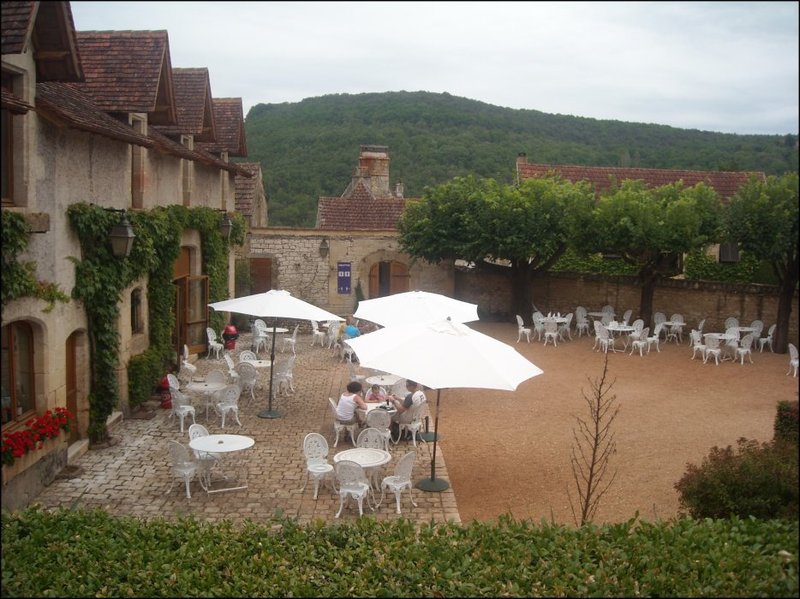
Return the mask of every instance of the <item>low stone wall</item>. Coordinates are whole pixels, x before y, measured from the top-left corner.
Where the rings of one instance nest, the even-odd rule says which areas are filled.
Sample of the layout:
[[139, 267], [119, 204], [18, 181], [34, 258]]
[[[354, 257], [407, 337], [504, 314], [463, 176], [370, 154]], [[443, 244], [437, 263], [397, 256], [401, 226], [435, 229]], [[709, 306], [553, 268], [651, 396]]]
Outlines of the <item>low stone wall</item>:
[[[667, 279], [657, 283], [653, 299], [653, 311], [663, 311], [668, 317], [674, 313], [681, 313], [690, 326], [695, 326], [701, 319], [706, 318], [705, 331], [722, 330], [726, 317], [734, 316], [747, 323], [757, 319], [763, 320], [766, 329], [777, 320], [778, 290], [775, 286], [738, 284]], [[572, 312], [578, 305], [598, 309], [607, 303], [613, 305], [620, 314], [626, 309], [632, 309], [634, 319], [638, 316], [641, 290], [634, 277], [610, 276], [564, 273], [547, 273], [532, 282], [532, 300], [540, 309], [548, 311]], [[514, 322], [514, 316], [511, 312], [511, 288], [510, 277], [499, 273], [457, 271], [455, 279], [455, 295], [458, 299], [478, 304], [481, 319]], [[796, 344], [798, 339], [798, 295], [796, 291], [789, 328], [789, 339]], [[530, 313], [522, 316], [529, 322]]]
[[1, 503], [3, 509], [14, 510], [25, 508], [45, 487], [50, 485], [61, 470], [67, 465], [68, 457], [68, 451], [65, 434], [61, 433], [58, 438], [45, 440], [43, 448], [34, 450], [19, 458], [11, 465], [3, 465], [3, 483]]

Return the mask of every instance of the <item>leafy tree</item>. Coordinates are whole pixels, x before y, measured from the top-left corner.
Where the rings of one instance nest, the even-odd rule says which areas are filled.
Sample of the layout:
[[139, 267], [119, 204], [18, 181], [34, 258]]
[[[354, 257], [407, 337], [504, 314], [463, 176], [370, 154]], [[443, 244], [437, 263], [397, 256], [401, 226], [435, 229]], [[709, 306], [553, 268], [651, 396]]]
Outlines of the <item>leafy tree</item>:
[[463, 259], [485, 269], [510, 268], [512, 281], [512, 302], [515, 312], [522, 315], [529, 313], [531, 304], [531, 280], [539, 273], [547, 271], [566, 249], [570, 224], [580, 212], [589, 213], [594, 196], [586, 183], [575, 184], [556, 177], [530, 179], [519, 185], [503, 185], [492, 179], [479, 179], [471, 176], [455, 179], [435, 187], [426, 188], [422, 200], [408, 205], [398, 225], [401, 246], [410, 255], [434, 263], [447, 259]]
[[655, 284], [660, 278], [674, 276], [681, 272], [679, 257], [683, 254], [716, 242], [720, 234], [722, 219], [722, 206], [715, 191], [701, 182], [690, 188], [684, 188], [681, 181], [656, 188], [648, 188], [643, 181], [626, 180], [600, 198], [591, 214], [574, 229], [572, 238], [577, 249], [585, 253], [600, 252], [619, 255], [624, 261], [637, 266], [639, 283], [641, 287], [640, 314], [646, 323], [650, 322]]
[[727, 213], [727, 230], [731, 240], [739, 243], [742, 250], [770, 263], [779, 282], [780, 293], [774, 343], [776, 351], [783, 353], [787, 351], [789, 322], [794, 294], [798, 284], [798, 198], [798, 173], [787, 173], [780, 177], [770, 176], [765, 182], [752, 177], [732, 198]]

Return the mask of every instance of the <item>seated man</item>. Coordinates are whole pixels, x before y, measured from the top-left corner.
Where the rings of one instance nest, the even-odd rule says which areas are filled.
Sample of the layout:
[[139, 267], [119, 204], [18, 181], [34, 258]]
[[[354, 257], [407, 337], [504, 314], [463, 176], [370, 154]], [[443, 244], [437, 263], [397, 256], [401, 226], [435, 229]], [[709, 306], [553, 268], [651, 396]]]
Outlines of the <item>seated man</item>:
[[397, 413], [392, 416], [393, 422], [408, 422], [408, 416], [407, 412], [414, 406], [424, 403], [427, 399], [419, 384], [411, 380], [406, 380], [406, 388], [408, 392], [403, 400], [394, 394], [389, 396], [391, 404], [397, 409]]

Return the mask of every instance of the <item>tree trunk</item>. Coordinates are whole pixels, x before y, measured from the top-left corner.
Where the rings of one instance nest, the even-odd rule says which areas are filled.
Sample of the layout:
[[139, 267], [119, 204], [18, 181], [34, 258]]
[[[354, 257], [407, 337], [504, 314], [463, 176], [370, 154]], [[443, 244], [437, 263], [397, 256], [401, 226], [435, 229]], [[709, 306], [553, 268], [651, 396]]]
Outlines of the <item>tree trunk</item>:
[[786, 274], [781, 283], [779, 293], [779, 299], [776, 326], [773, 342], [775, 352], [780, 353], [786, 353], [789, 341], [788, 336], [789, 325], [795, 291], [798, 281], [797, 271], [795, 270]]
[[512, 264], [511, 269], [512, 299], [511, 303], [514, 314], [519, 314], [525, 323], [530, 323], [532, 311], [531, 306], [531, 298], [530, 279], [527, 264], [523, 266]]
[[640, 302], [639, 317], [645, 322], [644, 327], [651, 327], [651, 333], [653, 332], [652, 313], [653, 300], [657, 276], [651, 273], [647, 273], [640, 277], [641, 285]]

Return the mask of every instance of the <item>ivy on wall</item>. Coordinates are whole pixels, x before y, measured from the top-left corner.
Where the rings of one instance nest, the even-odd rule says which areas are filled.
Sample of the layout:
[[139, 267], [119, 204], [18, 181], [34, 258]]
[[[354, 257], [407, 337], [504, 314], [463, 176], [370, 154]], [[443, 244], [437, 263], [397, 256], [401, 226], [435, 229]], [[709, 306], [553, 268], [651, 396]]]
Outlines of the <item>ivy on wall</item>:
[[137, 235], [130, 256], [126, 258], [113, 257], [107, 233], [118, 219], [116, 214], [95, 205], [80, 203], [68, 207], [68, 218], [79, 238], [83, 256], [81, 260], [74, 259], [76, 266], [76, 285], [72, 293], [74, 298], [83, 301], [87, 316], [91, 365], [91, 377], [89, 437], [92, 442], [102, 442], [108, 439], [106, 421], [120, 399], [116, 375], [119, 357], [119, 334], [116, 326], [122, 291], [143, 276], [148, 275], [148, 292], [150, 348], [130, 361], [128, 368], [130, 405], [134, 407], [147, 399], [173, 357], [172, 338], [175, 321], [174, 311], [175, 289], [172, 283], [174, 262], [179, 255], [181, 232], [188, 227], [200, 232], [204, 271], [209, 277], [210, 298], [214, 301], [226, 298], [227, 290], [228, 247], [230, 243], [243, 243], [245, 224], [242, 216], [234, 213], [231, 240], [224, 239], [219, 231], [220, 213], [214, 209], [202, 207], [192, 208], [177, 205], [157, 208], [151, 211], [132, 211], [128, 214]]
[[70, 298], [62, 291], [57, 284], [38, 280], [35, 275], [36, 269], [35, 263], [31, 261], [24, 262], [18, 260], [18, 255], [27, 248], [31, 234], [31, 229], [23, 214], [7, 210], [2, 210], [2, 254], [3, 282], [0, 288], [2, 306], [15, 299], [26, 297], [35, 297], [48, 302], [44, 312], [52, 311], [56, 301], [67, 303]]

